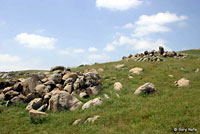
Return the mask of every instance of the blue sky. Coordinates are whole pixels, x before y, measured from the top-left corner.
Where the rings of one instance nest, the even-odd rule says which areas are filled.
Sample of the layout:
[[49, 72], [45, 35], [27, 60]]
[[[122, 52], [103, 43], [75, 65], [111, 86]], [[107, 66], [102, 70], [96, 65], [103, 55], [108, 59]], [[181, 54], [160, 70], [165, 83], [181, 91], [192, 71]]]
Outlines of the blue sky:
[[200, 8], [199, 10], [200, 1], [196, 0], [140, 0], [54, 0], [14, 0], [0, 0], [0, 71], [5, 71], [31, 69], [50, 69], [50, 67], [57, 65], [62, 65], [72, 67], [82, 64], [92, 64], [96, 62], [100, 63], [120, 60], [122, 56], [127, 56], [131, 53], [133, 54], [147, 50], [157, 49], [160, 45], [164, 46], [167, 50], [180, 50], [200, 48], [199, 42], [200, 42], [199, 34], [200, 28]]

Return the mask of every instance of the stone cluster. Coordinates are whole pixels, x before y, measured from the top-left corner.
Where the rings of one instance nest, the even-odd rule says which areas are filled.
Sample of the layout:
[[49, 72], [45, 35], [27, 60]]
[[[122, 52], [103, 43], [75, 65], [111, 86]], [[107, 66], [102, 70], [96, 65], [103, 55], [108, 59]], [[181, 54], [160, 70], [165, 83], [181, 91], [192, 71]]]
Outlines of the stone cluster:
[[125, 59], [131, 59], [138, 62], [151, 62], [162, 61], [165, 59], [163, 58], [170, 57], [176, 58], [178, 59], [182, 59], [186, 57], [188, 55], [184, 54], [178, 53], [174, 51], [164, 51], [164, 49], [161, 45], [159, 48], [159, 51], [151, 50], [153, 51], [147, 52], [149, 51], [145, 51], [142, 53], [138, 53], [133, 56], [131, 53], [128, 57], [123, 56], [125, 57], [121, 58], [124, 60]]
[[80, 97], [85, 98], [92, 96], [96, 96], [103, 88], [103, 87], [100, 81], [101, 78], [96, 70], [87, 70], [83, 73], [79, 72], [71, 72], [70, 69], [61, 66], [57, 66], [52, 68], [50, 72], [44, 72], [46, 73], [41, 72], [33, 76], [26, 79], [13, 79], [7, 80], [0, 82], [0, 101], [7, 101], [6, 105], [22, 103], [28, 103], [26, 109], [30, 111], [31, 110], [45, 111], [47, 109], [52, 112], [56, 111], [65, 110], [74, 110], [83, 104], [83, 103], [76, 98], [75, 95], [79, 95]]

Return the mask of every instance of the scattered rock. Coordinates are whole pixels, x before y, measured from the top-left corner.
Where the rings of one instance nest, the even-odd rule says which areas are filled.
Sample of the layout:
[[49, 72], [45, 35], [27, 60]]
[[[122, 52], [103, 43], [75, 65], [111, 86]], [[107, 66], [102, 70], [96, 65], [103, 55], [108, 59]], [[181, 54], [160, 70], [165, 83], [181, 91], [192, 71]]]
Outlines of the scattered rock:
[[175, 84], [175, 86], [184, 87], [185, 86], [189, 86], [190, 82], [190, 81], [185, 78], [181, 78], [180, 80], [174, 82]]
[[144, 69], [139, 67], [136, 67], [131, 69], [130, 68], [129, 72], [135, 74], [139, 75], [143, 70], [144, 72]]
[[39, 111], [37, 110], [31, 109], [29, 112], [29, 114], [31, 118], [34, 118], [43, 117], [41, 118], [46, 117], [49, 115], [44, 112]]
[[76, 125], [80, 124], [82, 120], [80, 119], [75, 120], [72, 124], [72, 125]]
[[111, 98], [106, 94], [104, 94], [104, 97], [107, 99]]
[[95, 106], [99, 106], [102, 105], [103, 101], [100, 97], [93, 99], [87, 102], [82, 106], [82, 110], [84, 110], [91, 107]]
[[116, 82], [115, 84], [114, 82], [114, 90], [120, 91], [118, 90], [122, 89], [123, 86], [122, 85], [120, 82]]
[[196, 73], [199, 72], [199, 68], [198, 67], [195, 71]]
[[125, 65], [123, 64], [118, 64], [120, 65], [116, 65], [115, 68], [120, 69], [125, 67]]
[[16, 96], [20, 94], [20, 93], [12, 90], [5, 93], [5, 100], [9, 100]]
[[49, 101], [49, 105], [48, 110], [52, 111], [52, 112], [64, 110], [74, 110], [81, 106], [82, 104], [83, 103], [76, 98], [69, 94], [68, 92], [64, 91], [60, 91], [58, 92], [57, 92], [53, 94], [52, 95]]
[[128, 76], [129, 79], [133, 79], [133, 76], [129, 75]]
[[167, 75], [172, 78], [173, 78], [173, 75]]
[[97, 70], [95, 69], [87, 69], [83, 72], [86, 73], [91, 73], [98, 74]]
[[119, 98], [120, 98], [120, 96], [117, 92], [116, 94], [116, 97]]
[[100, 68], [96, 71], [100, 72], [104, 72], [104, 69], [102, 68]]
[[95, 116], [88, 118], [85, 122], [85, 123], [90, 122], [92, 123], [100, 118], [100, 116], [99, 115], [95, 115]]
[[151, 83], [145, 83], [145, 84], [139, 87], [134, 93], [135, 95], [136, 93], [136, 95], [141, 93], [150, 94], [155, 93], [157, 90], [153, 84]]

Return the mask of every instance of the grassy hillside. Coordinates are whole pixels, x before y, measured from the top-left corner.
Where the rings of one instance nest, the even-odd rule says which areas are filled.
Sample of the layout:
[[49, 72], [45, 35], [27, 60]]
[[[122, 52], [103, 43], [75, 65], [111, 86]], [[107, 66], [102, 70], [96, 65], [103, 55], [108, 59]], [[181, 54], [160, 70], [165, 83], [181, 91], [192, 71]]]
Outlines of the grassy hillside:
[[[200, 50], [183, 51], [190, 55], [186, 58], [180, 60], [172, 58], [166, 58], [164, 62], [145, 62], [123, 61], [101, 64], [96, 64], [92, 66], [86, 66], [72, 69], [72, 71], [82, 71], [89, 68], [103, 68], [105, 71], [100, 73], [104, 87], [99, 96], [103, 97], [104, 92], [109, 95], [111, 99], [104, 99], [104, 103], [102, 106], [90, 108], [83, 111], [79, 109], [73, 112], [65, 111], [53, 113], [49, 113], [49, 117], [42, 122], [37, 124], [32, 123], [29, 117], [28, 111], [24, 110], [26, 105], [20, 105], [8, 107], [0, 106], [0, 129], [0, 134], [33, 134], [31, 133], [44, 134], [46, 133], [51, 134], [59, 133], [57, 134], [127, 134], [167, 134], [174, 133], [172, 128], [196, 128], [198, 133], [200, 133], [200, 109], [199, 105], [200, 99], [200, 72], [196, 73], [194, 70], [200, 67]], [[135, 90], [146, 82], [150, 82], [154, 84], [158, 91], [156, 94], [147, 96], [141, 95], [137, 96], [133, 95]], [[85, 123], [74, 126], [71, 125], [73, 121], [79, 118], [84, 119], [97, 114], [100, 115], [100, 119], [93, 123]], [[187, 87], [174, 87], [174, 81], [184, 77], [190, 80], [190, 85]], [[144, 72], [140, 75], [134, 75], [132, 80], [128, 78], [129, 70], [134, 67], [140, 67], [144, 68]], [[121, 82], [124, 88], [120, 91], [113, 91], [113, 85], [116, 82]], [[115, 69], [114, 66], [118, 64], [125, 64], [125, 69]], [[119, 94], [120, 98], [116, 97], [115, 93]], [[81, 101], [86, 102], [87, 100], [81, 98]], [[175, 77], [171, 78], [167, 75], [172, 75]]]

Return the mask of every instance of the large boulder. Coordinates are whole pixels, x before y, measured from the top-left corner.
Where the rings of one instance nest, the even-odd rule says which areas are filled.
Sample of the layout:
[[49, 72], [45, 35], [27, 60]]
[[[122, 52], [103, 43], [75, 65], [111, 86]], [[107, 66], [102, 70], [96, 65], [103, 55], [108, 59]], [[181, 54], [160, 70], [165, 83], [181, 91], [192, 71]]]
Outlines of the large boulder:
[[28, 95], [29, 93], [33, 93], [35, 89], [36, 86], [40, 84], [41, 84], [39, 77], [36, 75], [34, 75], [34, 76], [27, 79], [23, 82], [22, 83], [23, 89], [23, 93], [24, 95]]
[[130, 68], [129, 72], [135, 74], [139, 75], [143, 70], [144, 72], [144, 69], [139, 67], [136, 67], [131, 69]]
[[41, 97], [42, 97], [49, 92], [50, 92], [51, 87], [50, 86], [46, 86], [43, 84], [39, 84], [41, 85], [37, 85], [35, 89], [35, 92]]
[[114, 82], [114, 90], [118, 90], [117, 91], [121, 89], [122, 89], [123, 86], [122, 85], [120, 82], [116, 82], [115, 84]]
[[189, 80], [185, 78], [181, 78], [180, 80], [176, 81], [175, 80], [175, 85], [181, 87], [189, 86], [190, 82]]
[[164, 51], [164, 48], [161, 46], [159, 46], [159, 51], [160, 55], [163, 55]]
[[61, 83], [62, 79], [62, 76], [61, 75], [56, 73], [57, 74], [53, 74], [47, 79], [50, 81], [54, 81], [56, 83], [54, 84], [58, 84]]
[[115, 68], [118, 69], [124, 68], [126, 66], [123, 64], [118, 64], [120, 65], [116, 65]]
[[82, 104], [83, 103], [76, 98], [68, 93], [69, 92], [63, 91], [57, 91], [59, 92], [55, 92], [54, 95], [53, 93], [49, 101], [49, 105], [48, 109], [53, 112], [57, 111], [66, 110], [74, 110], [81, 106]]
[[50, 70], [51, 72], [59, 70], [59, 71], [63, 71], [67, 70], [67, 68], [63, 66], [54, 66], [56, 67], [52, 67]]
[[42, 98], [36, 98], [33, 100], [27, 105], [26, 110], [28, 110], [35, 109], [35, 110], [39, 108], [42, 104]]
[[72, 78], [72, 79], [74, 82], [77, 78], [78, 77], [77, 74], [72, 72], [73, 73], [68, 73], [63, 76], [62, 78], [63, 80], [67, 80], [68, 78]]
[[137, 90], [133, 93], [137, 95], [138, 94], [142, 93], [147, 94], [151, 94], [156, 92], [157, 90], [153, 84], [151, 83], [145, 83], [145, 84], [141, 86], [137, 89], [135, 89]]
[[87, 102], [82, 106], [82, 110], [88, 109], [88, 108], [96, 106], [99, 106], [103, 104], [103, 99], [99, 97], [94, 99], [93, 99]]

